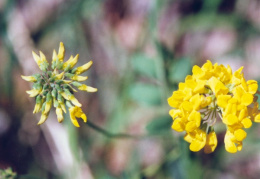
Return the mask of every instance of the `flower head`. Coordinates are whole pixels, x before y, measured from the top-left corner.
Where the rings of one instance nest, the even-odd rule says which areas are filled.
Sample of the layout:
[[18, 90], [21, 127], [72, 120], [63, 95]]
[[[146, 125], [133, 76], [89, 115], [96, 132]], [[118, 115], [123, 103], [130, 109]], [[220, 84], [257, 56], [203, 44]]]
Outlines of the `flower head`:
[[201, 67], [195, 65], [192, 70], [192, 75], [188, 75], [185, 80], [185, 82], [179, 84], [179, 89], [173, 92], [172, 96], [168, 98], [169, 105], [174, 108], [169, 113], [173, 119], [172, 128], [179, 132], [186, 132], [184, 139], [190, 143], [190, 150], [195, 152], [201, 150], [203, 147], [205, 153], [210, 153], [214, 151], [217, 145], [217, 139], [216, 134], [214, 131], [214, 124], [218, 121], [222, 122], [225, 125], [227, 129], [224, 141], [226, 150], [231, 153], [234, 153], [242, 149], [242, 142], [246, 137], [246, 133], [244, 129], [251, 127], [253, 121], [260, 122], [260, 116], [258, 113], [258, 105], [256, 102], [255, 92], [256, 94], [258, 87], [256, 80], [250, 80], [246, 81], [242, 72], [243, 66], [233, 73], [230, 66], [219, 65], [215, 62], [214, 66], [209, 60]]
[[31, 97], [36, 97], [36, 104], [33, 113], [37, 113], [41, 111], [42, 113], [40, 120], [38, 123], [39, 125], [45, 122], [53, 105], [56, 109], [56, 111], [58, 122], [62, 122], [64, 118], [63, 113], [66, 113], [66, 105], [69, 109], [70, 115], [72, 123], [77, 127], [79, 127], [76, 117], [81, 117], [85, 123], [87, 118], [83, 112], [81, 108], [81, 104], [72, 93], [77, 92], [76, 88], [79, 90], [90, 92], [96, 92], [97, 89], [86, 85], [79, 82], [87, 80], [88, 76], [78, 76], [90, 68], [93, 62], [91, 61], [79, 67], [74, 68], [78, 61], [79, 56], [78, 53], [75, 57], [71, 56], [68, 60], [64, 62], [64, 58], [65, 50], [64, 45], [61, 41], [58, 54], [54, 49], [52, 59], [51, 69], [49, 68], [49, 64], [44, 54], [41, 51], [38, 56], [35, 52], [32, 52], [34, 59], [42, 72], [41, 74], [37, 74], [30, 76], [22, 76], [23, 79], [30, 82], [33, 82], [32, 90], [26, 91]]

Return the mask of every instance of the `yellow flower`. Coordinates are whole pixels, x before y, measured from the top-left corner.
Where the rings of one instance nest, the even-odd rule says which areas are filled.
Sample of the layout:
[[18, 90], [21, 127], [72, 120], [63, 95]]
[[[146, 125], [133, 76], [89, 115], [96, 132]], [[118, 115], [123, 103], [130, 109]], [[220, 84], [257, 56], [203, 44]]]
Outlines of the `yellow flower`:
[[72, 122], [76, 127], [80, 127], [76, 118], [82, 118], [85, 123], [87, 122], [87, 118], [86, 115], [85, 115], [80, 107], [74, 106], [76, 107], [73, 107], [69, 108], [70, 116]]
[[255, 94], [258, 88], [258, 83], [254, 80], [246, 81], [242, 72], [243, 66], [233, 73], [230, 67], [215, 63], [214, 65], [208, 60], [201, 68], [195, 65], [192, 70], [192, 75], [188, 75], [185, 79], [185, 82], [179, 83], [179, 89], [173, 92], [172, 96], [168, 98], [168, 103], [172, 108], [169, 113], [173, 120], [172, 128], [179, 132], [186, 132], [184, 139], [190, 143], [190, 151], [198, 151], [204, 148], [204, 153], [210, 153], [214, 151], [217, 145], [217, 137], [214, 131], [214, 124], [217, 122], [221, 122], [226, 126], [227, 130], [224, 141], [226, 150], [231, 153], [234, 153], [242, 149], [242, 142], [246, 137], [246, 133], [244, 129], [252, 127], [252, 121], [260, 122], [260, 116], [258, 108], [258, 103], [254, 102], [255, 98]]
[[206, 142], [206, 132], [202, 130], [197, 129], [192, 132], [186, 134], [184, 138], [186, 141], [190, 143], [190, 146], [189, 147], [191, 151], [196, 152], [200, 150], [205, 146]]

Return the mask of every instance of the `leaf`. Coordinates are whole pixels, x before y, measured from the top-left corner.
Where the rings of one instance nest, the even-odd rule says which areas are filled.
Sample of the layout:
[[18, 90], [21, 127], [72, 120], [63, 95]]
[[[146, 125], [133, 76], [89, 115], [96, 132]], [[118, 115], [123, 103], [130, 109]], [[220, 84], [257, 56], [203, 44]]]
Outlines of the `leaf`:
[[159, 88], [157, 86], [150, 84], [141, 83], [137, 83], [133, 85], [131, 85], [129, 90], [130, 96], [131, 98], [141, 104], [148, 105], [156, 105], [160, 104], [161, 100], [161, 97]]
[[144, 75], [150, 77], [154, 77], [156, 76], [156, 72], [155, 63], [153, 59], [144, 54], [136, 54], [136, 55], [132, 57], [132, 61], [131, 61], [133, 69], [133, 70], [139, 74]]
[[167, 132], [170, 130], [171, 130], [172, 121], [173, 121], [171, 117], [169, 115], [165, 116], [167, 115], [163, 116], [161, 116], [154, 119], [146, 126], [147, 131], [151, 134], [155, 134]]
[[186, 58], [183, 58], [179, 60], [172, 64], [169, 70], [169, 77], [171, 82], [180, 83], [178, 82], [184, 81], [185, 77], [190, 74], [191, 74], [191, 71], [192, 65], [190, 60]]

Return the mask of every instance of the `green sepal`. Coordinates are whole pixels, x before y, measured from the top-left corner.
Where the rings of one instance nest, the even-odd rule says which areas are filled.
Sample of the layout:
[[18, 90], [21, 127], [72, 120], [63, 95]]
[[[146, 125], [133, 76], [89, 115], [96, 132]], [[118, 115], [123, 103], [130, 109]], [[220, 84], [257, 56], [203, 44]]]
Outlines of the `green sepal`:
[[52, 77], [52, 71], [47, 71], [48, 78]]
[[58, 93], [57, 98], [60, 103], [63, 103], [64, 101], [64, 99], [60, 93]]
[[44, 90], [42, 94], [43, 94], [44, 98], [46, 96], [49, 91], [48, 90]]
[[39, 74], [33, 74], [35, 75], [31, 75], [36, 79], [37, 82], [41, 80], [41, 75]]
[[46, 101], [45, 101], [42, 106], [42, 110], [41, 108], [42, 112], [45, 110], [46, 102]]
[[52, 66], [52, 69], [55, 69], [57, 64], [57, 59], [55, 60], [53, 60], [52, 64], [51, 68]]
[[52, 92], [51, 93], [52, 97], [56, 98], [57, 96], [57, 92], [56, 88], [53, 88]]
[[42, 99], [41, 95], [38, 95], [36, 98], [36, 102], [37, 104], [41, 104], [42, 103]]
[[75, 75], [70, 73], [69, 73], [65, 73], [65, 76], [69, 78], [71, 78]]
[[47, 83], [43, 85], [43, 90], [47, 90], [49, 87], [49, 83], [48, 85]]
[[53, 97], [53, 102], [54, 100], [53, 104], [56, 109], [59, 105], [59, 102], [54, 98]]
[[70, 92], [71, 91], [66, 88], [64, 90], [64, 91], [66, 95], [71, 96], [72, 96], [72, 93]]
[[74, 74], [76, 72], [77, 68], [75, 68], [71, 70], [71, 73]]
[[55, 84], [55, 88], [59, 91], [57, 92], [62, 92], [63, 91], [58, 84]]
[[34, 87], [32, 88], [38, 90], [42, 89], [42, 84], [39, 82], [35, 82], [37, 83], [34, 83], [32, 87]]
[[68, 66], [63, 70], [66, 72], [70, 70], [71, 69], [71, 65], [69, 63]]
[[43, 72], [46, 72], [48, 69], [49, 63], [46, 61], [45, 61], [41, 63], [39, 67]]
[[60, 85], [61, 83], [62, 85], [63, 80], [56, 80], [56, 82], [55, 83]]
[[67, 106], [70, 108], [74, 106], [72, 105], [67, 99], [65, 103], [66, 105]]
[[61, 70], [63, 65], [63, 62], [60, 62], [58, 59], [57, 67], [60, 71]]
[[76, 87], [80, 87], [82, 84], [78, 82], [74, 81], [72, 81], [74, 82], [70, 83]]
[[49, 80], [50, 82], [54, 82], [55, 81], [55, 77], [51, 77]]
[[46, 97], [46, 102], [48, 102], [52, 100], [51, 92], [48, 92], [47, 96]]

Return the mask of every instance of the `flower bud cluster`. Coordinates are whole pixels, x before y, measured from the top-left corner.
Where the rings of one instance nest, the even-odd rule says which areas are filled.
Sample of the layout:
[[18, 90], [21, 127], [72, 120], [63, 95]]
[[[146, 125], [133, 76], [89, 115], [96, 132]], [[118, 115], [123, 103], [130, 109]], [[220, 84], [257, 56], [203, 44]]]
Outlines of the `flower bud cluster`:
[[209, 60], [202, 67], [194, 66], [192, 70], [192, 75], [187, 76], [184, 83], [179, 83], [179, 89], [173, 92], [172, 96], [168, 100], [169, 105], [174, 108], [169, 113], [173, 119], [173, 123], [172, 128], [179, 132], [186, 131], [185, 140], [190, 143], [190, 150], [195, 152], [201, 150], [203, 147], [205, 153], [210, 153], [214, 151], [217, 145], [217, 137], [214, 131], [214, 124], [217, 122], [222, 122], [227, 128], [224, 140], [226, 150], [231, 153], [235, 153], [242, 149], [242, 142], [246, 137], [247, 134], [244, 129], [252, 127], [252, 121], [256, 122], [260, 122], [260, 116], [258, 113], [258, 106], [256, 94], [258, 87], [258, 83], [254, 80], [246, 81], [242, 72], [243, 67], [232, 73], [230, 66], [218, 65], [217, 63], [213, 65]]
[[76, 98], [73, 93], [78, 91], [75, 88], [79, 90], [90, 92], [96, 92], [98, 89], [85, 85], [80, 82], [87, 80], [88, 76], [79, 76], [83, 73], [89, 69], [92, 65], [92, 61], [89, 62], [81, 66], [75, 68], [76, 63], [77, 64], [79, 56], [78, 53], [75, 57], [71, 56], [68, 60], [64, 62], [64, 58], [65, 50], [63, 43], [61, 41], [58, 54], [54, 49], [52, 59], [51, 69], [49, 69], [49, 64], [44, 54], [40, 51], [38, 56], [36, 53], [32, 52], [34, 59], [42, 72], [41, 74], [37, 74], [30, 76], [22, 76], [23, 79], [30, 82], [33, 82], [32, 90], [26, 91], [31, 97], [35, 97], [36, 103], [33, 113], [37, 113], [41, 111], [41, 118], [37, 125], [39, 125], [45, 122], [48, 117], [50, 111], [53, 105], [56, 109], [56, 112], [59, 123], [63, 121], [64, 117], [63, 113], [67, 112], [66, 106], [69, 108], [70, 116], [72, 122], [76, 127], [80, 127], [76, 118], [82, 118], [85, 123], [87, 121], [87, 117], [83, 112], [81, 108], [81, 104]]

